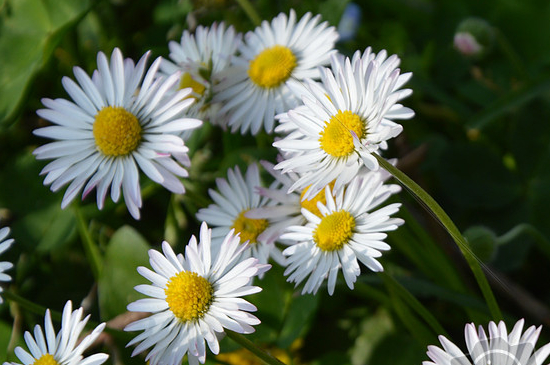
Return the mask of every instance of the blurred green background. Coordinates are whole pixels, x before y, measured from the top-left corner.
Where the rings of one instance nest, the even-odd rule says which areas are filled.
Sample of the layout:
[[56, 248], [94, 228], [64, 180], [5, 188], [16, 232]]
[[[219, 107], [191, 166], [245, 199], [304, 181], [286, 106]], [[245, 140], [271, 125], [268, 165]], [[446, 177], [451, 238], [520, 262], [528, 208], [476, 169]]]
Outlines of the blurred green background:
[[[399, 157], [399, 167], [427, 190], [439, 202], [470, 241], [473, 249], [483, 263], [510, 326], [521, 317], [529, 324], [550, 326], [550, 287], [545, 283], [550, 277], [550, 55], [550, 2], [541, 0], [440, 1], [436, 0], [356, 1], [362, 15], [354, 36], [337, 44], [338, 50], [347, 56], [368, 46], [400, 55], [402, 71], [415, 74], [407, 86], [415, 92], [402, 103], [416, 111], [416, 117], [403, 123], [404, 133], [392, 142], [385, 157]], [[131, 287], [143, 281], [134, 267], [147, 264], [147, 249], [167, 239], [180, 250], [199, 227], [193, 213], [210, 202], [206, 190], [235, 163], [243, 166], [260, 158], [274, 160], [277, 151], [271, 146], [273, 135], [235, 136], [216, 127], [206, 127], [190, 141], [192, 163], [186, 196], [172, 196], [142, 176], [144, 203], [141, 221], [133, 221], [122, 204], [107, 203], [104, 211], [97, 211], [94, 194], [79, 205], [86, 224], [100, 248], [104, 269], [97, 281], [91, 272], [81, 245], [75, 208], [59, 209], [62, 193], [51, 193], [38, 174], [46, 162], [34, 160], [32, 150], [46, 141], [32, 135], [32, 130], [45, 124], [34, 112], [41, 107], [40, 98], [67, 98], [60, 81], [63, 76], [73, 77], [72, 67], [79, 66], [90, 72], [95, 69], [98, 50], [109, 54], [115, 46], [135, 61], [149, 49], [155, 57], [168, 55], [167, 41], [179, 39], [183, 30], [223, 20], [244, 33], [255, 26], [235, 0], [116, 0], [110, 1], [72, 0], [0, 0], [0, 221], [11, 227], [16, 244], [0, 258], [15, 263], [10, 290], [40, 305], [60, 311], [68, 298], [79, 304], [86, 297], [95, 321], [107, 321], [124, 312], [126, 304], [138, 297]], [[286, 349], [295, 363], [330, 364], [421, 364], [428, 344], [438, 344], [435, 333], [389, 277], [395, 278], [433, 314], [456, 343], [462, 346], [464, 323], [474, 321], [485, 326], [490, 318], [473, 278], [453, 242], [429, 214], [405, 191], [397, 198], [405, 204], [400, 215], [407, 223], [387, 239], [393, 250], [381, 260], [389, 276], [363, 273], [354, 292], [340, 285], [332, 298], [322, 289], [317, 296], [298, 296], [284, 280], [281, 268], [274, 268], [260, 284], [265, 291], [251, 298], [263, 323], [251, 337], [255, 342]], [[338, 27], [348, 0], [310, 0], [278, 1], [260, 0], [251, 3], [263, 20], [294, 8], [300, 16], [309, 10]], [[0, 307], [0, 357], [14, 360], [13, 345], [23, 343], [21, 333], [44, 319], [11, 302]], [[471, 58], [462, 54], [452, 45], [455, 32], [464, 20], [473, 17], [486, 21], [484, 54]], [[142, 357], [131, 359], [124, 345], [132, 336], [114, 330], [112, 344], [103, 344], [95, 349], [117, 354], [109, 362], [143, 363]], [[222, 351], [236, 349], [236, 345], [224, 340]], [[541, 335], [546, 343], [550, 338], [550, 332], [546, 327]]]

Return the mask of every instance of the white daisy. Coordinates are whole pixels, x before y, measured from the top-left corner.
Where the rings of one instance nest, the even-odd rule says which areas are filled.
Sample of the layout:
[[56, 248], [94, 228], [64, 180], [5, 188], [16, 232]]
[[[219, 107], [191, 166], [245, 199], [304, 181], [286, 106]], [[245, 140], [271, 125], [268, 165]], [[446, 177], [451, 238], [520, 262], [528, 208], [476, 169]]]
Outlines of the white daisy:
[[139, 209], [142, 205], [138, 166], [151, 179], [175, 193], [184, 193], [184, 187], [178, 177], [184, 177], [188, 174], [182, 165], [188, 165], [187, 147], [178, 135], [183, 131], [201, 126], [201, 120], [180, 117], [194, 100], [185, 98], [191, 93], [190, 89], [181, 90], [167, 97], [168, 91], [180, 80], [177, 74], [165, 79], [155, 77], [162, 59], [156, 59], [143, 78], [146, 63], [149, 53], [145, 54], [135, 66], [131, 59], [124, 59], [119, 49], [114, 49], [110, 62], [101, 51], [97, 58], [98, 67], [91, 79], [79, 66], [73, 69], [78, 84], [67, 76], [62, 79], [63, 86], [73, 101], [62, 99], [42, 99], [47, 109], [38, 110], [36, 114], [56, 125], [34, 130], [36, 135], [56, 140], [34, 150], [37, 159], [55, 159], [42, 170], [41, 174], [47, 174], [43, 184], [51, 184], [51, 190], [56, 191], [70, 182], [62, 201], [62, 208], [66, 207], [83, 189], [83, 198], [97, 187], [97, 208], [102, 209], [109, 187], [112, 200], [117, 202], [122, 192], [127, 208], [134, 218], [139, 219]]
[[438, 336], [443, 348], [435, 346], [428, 346], [427, 354], [432, 361], [424, 361], [422, 365], [458, 365], [487, 364], [542, 365], [550, 353], [550, 344], [546, 344], [535, 352], [535, 346], [541, 330], [541, 325], [537, 328], [532, 326], [522, 333], [524, 320], [520, 319], [509, 334], [503, 321], [497, 324], [491, 321], [488, 326], [489, 332], [488, 337], [482, 326], [478, 326], [478, 333], [473, 323], [467, 324], [465, 328], [465, 339], [468, 352], [464, 354], [460, 348], [443, 336]]
[[190, 364], [204, 363], [206, 354], [205, 339], [214, 355], [219, 353], [219, 345], [217, 335], [227, 329], [240, 333], [254, 333], [253, 326], [261, 322], [249, 312], [256, 311], [256, 307], [240, 297], [261, 291], [260, 287], [248, 285], [253, 277], [268, 270], [271, 265], [261, 265], [256, 258], [242, 259], [242, 251], [246, 249], [246, 245], [240, 245], [238, 237], [231, 232], [225, 237], [218, 254], [211, 252], [211, 231], [204, 221], [200, 228], [199, 244], [193, 235], [185, 249], [185, 257], [180, 254], [176, 256], [169, 244], [164, 241], [162, 245], [163, 254], [154, 250], [149, 251], [151, 270], [140, 266], [138, 272], [153, 283], [149, 285], [138, 285], [134, 289], [153, 298], [138, 300], [128, 305], [128, 311], [153, 312], [151, 316], [127, 325], [126, 331], [144, 330], [130, 342], [128, 346], [139, 343], [134, 350], [133, 355], [140, 353], [148, 348], [153, 347], [145, 359], [152, 365], [180, 365], [186, 353]]
[[[10, 229], [7, 227], [3, 227], [5, 228], [0, 229], [0, 254], [1, 254], [10, 248], [14, 241], [13, 239], [6, 239], [10, 233]], [[0, 263], [0, 282], [7, 282], [11, 281], [11, 277], [4, 271], [11, 269], [13, 266], [12, 262], [2, 261]], [[3, 303], [3, 299], [0, 295], [0, 304]], [[0, 287], [0, 294], [4, 290]]]
[[252, 209], [268, 205], [268, 199], [260, 196], [255, 190], [261, 186], [258, 166], [254, 163], [248, 167], [244, 179], [239, 168], [229, 169], [227, 175], [227, 180], [222, 178], [215, 179], [219, 191], [209, 189], [209, 193], [214, 202], [206, 208], [200, 209], [196, 215], [198, 220], [207, 222], [213, 228], [212, 233], [213, 246], [216, 250], [231, 229], [240, 235], [241, 243], [249, 242], [245, 255], [255, 257], [263, 264], [267, 263], [270, 256], [280, 264], [284, 264], [284, 259], [274, 243], [275, 238], [267, 230], [271, 222], [267, 219], [255, 219], [248, 216], [247, 212]]
[[220, 111], [229, 113], [228, 123], [232, 131], [240, 130], [244, 135], [249, 129], [254, 136], [263, 127], [268, 134], [273, 130], [274, 116], [298, 105], [299, 99], [291, 93], [286, 83], [290, 79], [302, 80], [306, 78], [319, 78], [319, 72], [317, 67], [328, 64], [338, 35], [334, 27], [329, 27], [327, 22], [320, 23], [320, 15], [313, 17], [311, 13], [306, 13], [296, 24], [296, 13], [291, 9], [289, 16], [281, 13], [269, 23], [265, 21], [253, 31], [246, 34], [243, 44], [239, 47], [240, 55], [234, 59], [234, 66], [227, 70], [227, 78], [219, 84], [219, 90], [214, 98], [224, 104]]
[[[337, 192], [357, 174], [364, 161], [368, 169], [376, 170], [379, 164], [370, 153], [387, 147], [387, 140], [398, 135], [402, 130], [402, 126], [391, 120], [411, 118], [414, 114], [412, 110], [396, 103], [411, 93], [410, 89], [399, 90], [410, 77], [410, 73], [400, 75], [400, 71], [397, 67], [400, 61], [396, 55], [388, 57], [386, 52], [382, 51], [376, 55], [369, 48], [361, 55], [358, 51], [352, 59], [333, 56], [331, 69], [326, 68], [322, 69], [322, 84], [307, 80], [303, 83], [292, 82], [288, 83], [295, 93], [302, 95], [304, 105], [278, 116], [281, 123], [279, 130], [290, 134], [272, 144], [285, 154], [286, 159], [274, 167], [284, 172], [293, 171], [301, 175], [300, 179], [293, 184], [289, 191], [298, 190], [311, 185], [306, 198], [312, 197], [334, 179]], [[351, 132], [355, 133], [366, 148], [356, 149]]]
[[[288, 192], [292, 185], [298, 180], [300, 176], [292, 172], [284, 174], [279, 170], [275, 170], [272, 163], [265, 161], [261, 161], [262, 166], [277, 180], [268, 188], [261, 187], [257, 189], [259, 195], [266, 197], [274, 204], [270, 204], [257, 208], [251, 209], [247, 214], [248, 217], [258, 219], [269, 219], [270, 225], [266, 230], [266, 234], [269, 240], [278, 240], [285, 243], [280, 237], [289, 226], [298, 225], [304, 225], [307, 221], [306, 217], [302, 214], [301, 209], [303, 208], [316, 215], [321, 218], [323, 216], [317, 207], [317, 201], [326, 206], [326, 197], [324, 189], [310, 199], [303, 199], [309, 187], [299, 191]], [[391, 175], [384, 170], [370, 171], [363, 169], [359, 174], [380, 174], [383, 181], [387, 180]], [[395, 193], [401, 190], [400, 186], [391, 184], [385, 184], [377, 193], [382, 194], [386, 190], [390, 190]], [[333, 192], [334, 182], [329, 183], [331, 193], [334, 196]], [[391, 163], [395, 164], [397, 160], [392, 160]]]
[[[44, 332], [39, 324], [34, 327], [34, 339], [30, 332], [25, 332], [24, 337], [29, 353], [19, 346], [14, 350], [15, 354], [24, 365], [99, 365], [103, 363], [108, 359], [108, 355], [103, 353], [94, 354], [84, 358], [82, 354], [96, 339], [101, 333], [105, 327], [105, 323], [100, 324], [89, 334], [82, 338], [80, 336], [90, 316], [89, 315], [82, 319], [83, 311], [82, 307], [72, 312], [72, 303], [68, 300], [63, 310], [61, 328], [56, 336], [53, 326], [49, 309], [45, 311]], [[5, 364], [20, 365], [13, 362]]]
[[360, 272], [359, 260], [371, 270], [376, 272], [383, 271], [383, 267], [376, 259], [382, 255], [381, 251], [389, 250], [390, 246], [383, 241], [388, 235], [384, 232], [394, 230], [405, 221], [399, 218], [389, 218], [398, 211], [400, 204], [396, 203], [374, 210], [392, 194], [400, 190], [394, 185], [384, 186], [381, 174], [369, 174], [356, 176], [343, 190], [333, 196], [328, 185], [325, 189], [326, 205], [317, 201], [317, 207], [321, 213], [321, 217], [303, 208], [302, 213], [309, 222], [304, 226], [290, 226], [281, 238], [296, 242], [282, 252], [287, 257], [287, 267], [284, 274], [288, 276], [287, 281], [299, 284], [309, 276], [301, 293], [316, 293], [324, 280], [328, 278], [328, 291], [331, 296], [334, 291], [338, 271], [342, 269], [344, 278], [349, 288], [353, 289], [354, 283]]
[[210, 27], [198, 26], [194, 35], [185, 29], [179, 42], [172, 41], [168, 44], [170, 51], [170, 60], [163, 60], [160, 66], [160, 71], [168, 76], [178, 72], [181, 76], [178, 88], [182, 89], [190, 86], [194, 92], [188, 96], [197, 100], [187, 111], [187, 115], [216, 124], [220, 105], [212, 102], [213, 94], [212, 85], [218, 84], [221, 78], [220, 73], [227, 68], [236, 52], [241, 41], [242, 35], [236, 32], [232, 26], [227, 27], [222, 23], [215, 23]]

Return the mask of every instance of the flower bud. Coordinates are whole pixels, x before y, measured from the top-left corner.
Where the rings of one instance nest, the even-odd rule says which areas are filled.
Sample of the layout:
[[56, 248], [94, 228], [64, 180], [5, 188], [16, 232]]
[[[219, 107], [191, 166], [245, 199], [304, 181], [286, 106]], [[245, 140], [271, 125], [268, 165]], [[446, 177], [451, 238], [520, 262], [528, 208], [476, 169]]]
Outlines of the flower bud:
[[482, 19], [471, 17], [462, 21], [458, 26], [454, 36], [454, 47], [463, 55], [467, 57], [479, 58], [487, 54], [494, 42], [494, 29], [489, 23]]

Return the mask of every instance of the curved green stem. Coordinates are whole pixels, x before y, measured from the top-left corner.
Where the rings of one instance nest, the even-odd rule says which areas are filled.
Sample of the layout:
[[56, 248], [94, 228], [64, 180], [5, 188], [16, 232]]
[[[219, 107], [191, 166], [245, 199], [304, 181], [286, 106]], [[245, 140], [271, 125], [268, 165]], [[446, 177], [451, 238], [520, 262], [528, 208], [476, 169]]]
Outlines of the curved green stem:
[[[16, 294], [9, 290], [2, 293], [3, 298], [16, 303], [26, 310], [35, 314], [39, 315], [44, 316], [47, 308], [37, 304]], [[50, 310], [51, 315], [52, 319], [57, 321], [61, 321], [62, 316], [60, 312]]]
[[94, 277], [97, 282], [102, 268], [102, 263], [101, 256], [99, 250], [92, 237], [88, 229], [88, 226], [81, 211], [77, 205], [73, 205], [75, 214], [77, 219], [77, 224], [85, 252], [91, 268]]
[[525, 234], [531, 237], [535, 242], [539, 248], [546, 256], [550, 258], [550, 241], [547, 240], [541, 232], [537, 230], [534, 226], [526, 223], [523, 223], [516, 226], [496, 239], [496, 244], [503, 244], [515, 239], [520, 235]]
[[471, 269], [483, 295], [494, 321], [502, 319], [502, 314], [486, 277], [483, 271], [479, 260], [471, 250], [468, 243], [464, 238], [454, 223], [437, 202], [423, 189], [405, 174], [384, 159], [376, 153], [372, 153], [382, 167], [394, 176], [403, 186], [407, 188], [412, 195], [439, 221], [451, 236], [458, 246]]
[[237, 2], [241, 7], [255, 26], [259, 26], [261, 23], [261, 18], [256, 11], [252, 5], [248, 0], [236, 0]]
[[226, 329], [225, 332], [227, 336], [237, 343], [251, 352], [259, 358], [265, 363], [271, 365], [286, 365], [276, 358], [267, 353], [258, 347], [251, 341], [244, 336], [240, 334]]

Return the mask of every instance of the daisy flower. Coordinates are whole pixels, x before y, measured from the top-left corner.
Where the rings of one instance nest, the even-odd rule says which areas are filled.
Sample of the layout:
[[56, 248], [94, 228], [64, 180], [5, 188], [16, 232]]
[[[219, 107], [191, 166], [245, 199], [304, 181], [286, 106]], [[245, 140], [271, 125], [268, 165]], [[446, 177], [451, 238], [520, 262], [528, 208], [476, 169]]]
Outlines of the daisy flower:
[[247, 215], [248, 211], [255, 208], [266, 206], [269, 200], [256, 193], [256, 189], [261, 186], [258, 166], [253, 163], [248, 168], [244, 177], [238, 167], [228, 170], [227, 179], [219, 178], [215, 180], [219, 191], [209, 189], [209, 194], [215, 202], [206, 208], [200, 209], [196, 215], [198, 220], [207, 222], [211, 226], [215, 227], [212, 231], [212, 243], [215, 249], [219, 247], [229, 231], [233, 230], [240, 235], [241, 242], [250, 244], [244, 255], [255, 257], [263, 264], [267, 263], [270, 256], [280, 264], [284, 264], [284, 259], [279, 250], [274, 243], [274, 239], [268, 230], [270, 223], [269, 219], [255, 219]]
[[[299, 179], [299, 175], [292, 172], [284, 174], [279, 170], [275, 170], [272, 163], [265, 161], [261, 161], [262, 166], [277, 180], [268, 188], [261, 187], [257, 189], [259, 195], [266, 197], [274, 204], [271, 204], [250, 210], [247, 214], [248, 217], [258, 219], [269, 219], [270, 225], [266, 230], [266, 234], [272, 241], [277, 240], [286, 243], [279, 239], [287, 227], [295, 225], [304, 225], [308, 222], [306, 218], [302, 213], [302, 207], [321, 218], [323, 216], [317, 206], [318, 202], [326, 206], [326, 197], [324, 189], [310, 199], [304, 199], [309, 186], [300, 191], [295, 191], [287, 193], [291, 186]], [[391, 184], [384, 184], [378, 191], [379, 194], [383, 194], [389, 190], [392, 194], [401, 191], [400, 185]], [[384, 170], [370, 171], [363, 169], [359, 174], [379, 174], [382, 181], [387, 180], [391, 175]], [[333, 195], [334, 181], [328, 184]], [[395, 164], [396, 160], [392, 160], [391, 163]]]
[[424, 361], [422, 365], [457, 365], [490, 364], [542, 365], [550, 353], [550, 344], [545, 345], [533, 353], [538, 338], [542, 327], [531, 326], [523, 333], [524, 320], [520, 319], [509, 334], [503, 321], [497, 324], [491, 321], [488, 327], [488, 337], [482, 326], [478, 326], [478, 331], [473, 323], [467, 324], [465, 328], [465, 339], [468, 352], [464, 354], [460, 348], [443, 336], [438, 336], [443, 348], [435, 346], [428, 346], [427, 354], [432, 361]]
[[[284, 172], [293, 171], [301, 175], [300, 179], [294, 183], [289, 192], [312, 185], [305, 198], [312, 197], [331, 181], [335, 180], [335, 190], [339, 190], [357, 174], [364, 161], [367, 168], [375, 171], [379, 165], [371, 153], [387, 147], [387, 140], [398, 135], [402, 130], [402, 126], [391, 120], [410, 118], [414, 115], [413, 111], [396, 102], [412, 93], [410, 89], [399, 89], [410, 77], [411, 73], [401, 74], [397, 67], [400, 61], [396, 55], [388, 57], [385, 51], [375, 54], [368, 48], [362, 55], [358, 52], [350, 59], [336, 56], [332, 57], [331, 69], [322, 68], [322, 84], [307, 79], [304, 83], [288, 82], [294, 92], [303, 96], [303, 105], [278, 116], [281, 123], [279, 131], [285, 131], [288, 135], [272, 144], [285, 154], [286, 159], [274, 167]], [[356, 148], [351, 134], [356, 133], [360, 142], [366, 148]]]
[[83, 198], [96, 188], [98, 209], [102, 209], [109, 187], [112, 200], [117, 202], [122, 194], [128, 210], [135, 219], [139, 219], [139, 210], [142, 205], [138, 167], [151, 179], [174, 193], [184, 193], [184, 187], [178, 177], [186, 177], [189, 173], [183, 168], [189, 164], [188, 150], [179, 134], [183, 131], [201, 126], [200, 119], [182, 118], [182, 114], [193, 102], [193, 98], [185, 98], [191, 93], [190, 89], [181, 90], [168, 96], [168, 91], [180, 80], [177, 74], [165, 79], [156, 77], [161, 59], [156, 59], [143, 78], [149, 53], [145, 54], [135, 66], [131, 59], [123, 59], [120, 49], [114, 49], [110, 61], [101, 51], [97, 58], [98, 68], [90, 78], [80, 67], [74, 67], [76, 82], [66, 76], [62, 80], [63, 86], [73, 101], [62, 99], [43, 99], [42, 103], [48, 108], [38, 110], [37, 115], [55, 124], [33, 131], [36, 135], [56, 140], [34, 150], [37, 159], [54, 159], [40, 173], [46, 175], [44, 184], [51, 185], [51, 191], [57, 191], [68, 183], [61, 205], [64, 209], [83, 189]]
[[269, 23], [265, 21], [253, 31], [246, 34], [243, 43], [239, 48], [240, 56], [234, 58], [233, 66], [227, 70], [225, 79], [219, 85], [219, 92], [216, 92], [215, 100], [223, 103], [221, 113], [229, 113], [228, 124], [233, 132], [239, 129], [243, 134], [250, 130], [253, 135], [257, 134], [262, 127], [269, 133], [273, 130], [274, 116], [298, 105], [300, 100], [290, 92], [286, 82], [291, 79], [302, 80], [306, 78], [319, 78], [318, 66], [328, 64], [338, 35], [334, 27], [329, 27], [327, 22], [320, 23], [320, 15], [313, 17], [311, 13], [306, 13], [297, 23], [295, 11], [291, 10], [289, 16], [281, 13]]
[[302, 213], [308, 221], [305, 225], [287, 227], [287, 231], [280, 238], [296, 242], [282, 252], [287, 258], [287, 267], [284, 274], [289, 282], [294, 282], [298, 285], [309, 276], [301, 293], [316, 293], [323, 282], [328, 278], [328, 291], [331, 296], [334, 291], [338, 271], [341, 269], [346, 283], [351, 290], [360, 272], [358, 260], [374, 272], [383, 271], [383, 267], [376, 259], [382, 255], [381, 251], [389, 250], [390, 246], [383, 241], [388, 235], [383, 232], [395, 230], [400, 225], [404, 223], [402, 219], [389, 217], [397, 212], [401, 204], [396, 203], [374, 210], [398, 189], [392, 188], [385, 188], [380, 174], [367, 174], [353, 179], [345, 188], [337, 193], [331, 192], [329, 185], [325, 189], [326, 204], [317, 202], [321, 217], [303, 208]]
[[261, 265], [255, 257], [242, 260], [242, 251], [246, 249], [246, 245], [240, 245], [238, 237], [231, 232], [227, 234], [218, 254], [211, 252], [211, 231], [204, 221], [200, 228], [199, 244], [193, 235], [185, 249], [185, 258], [180, 253], [177, 257], [167, 241], [162, 244], [163, 254], [155, 250], [149, 250], [151, 270], [144, 267], [138, 267], [138, 272], [153, 283], [149, 285], [139, 285], [135, 287], [136, 291], [152, 297], [138, 300], [128, 305], [128, 311], [149, 312], [154, 313], [149, 317], [134, 322], [125, 327], [126, 331], [144, 330], [130, 342], [128, 346], [139, 343], [134, 350], [133, 355], [140, 353], [152, 346], [146, 358], [150, 365], [180, 365], [186, 353], [190, 364], [204, 363], [206, 354], [205, 339], [212, 353], [219, 354], [218, 334], [223, 333], [225, 328], [235, 332], [248, 334], [254, 332], [253, 326], [261, 322], [249, 312], [256, 311], [256, 307], [240, 297], [261, 291], [260, 287], [248, 285], [253, 277], [268, 270], [271, 265]]
[[[5, 228], [0, 229], [0, 254], [1, 254], [10, 248], [14, 241], [13, 239], [6, 239], [10, 233], [10, 229], [7, 227], [3, 227]], [[5, 261], [0, 261], [0, 282], [7, 282], [11, 281], [11, 277], [7, 274], [3, 272], [10, 269], [14, 266], [12, 263]], [[0, 295], [0, 304], [4, 302]], [[0, 294], [4, 290], [0, 287]]]
[[[56, 336], [53, 326], [49, 309], [45, 311], [44, 330], [37, 324], [34, 329], [34, 339], [30, 332], [25, 332], [24, 337], [26, 343], [29, 350], [28, 352], [19, 347], [14, 350], [15, 354], [24, 365], [99, 365], [107, 361], [108, 355], [103, 353], [94, 354], [84, 358], [82, 354], [96, 339], [101, 333], [105, 327], [105, 323], [98, 325], [92, 332], [81, 339], [80, 336], [90, 316], [89, 315], [82, 319], [83, 311], [82, 307], [72, 312], [72, 304], [69, 300], [63, 308], [61, 328]], [[20, 364], [12, 362], [3, 364], [21, 365]]]
[[226, 27], [223, 22], [219, 24], [215, 23], [210, 27], [198, 26], [194, 35], [185, 29], [179, 42], [172, 41], [168, 44], [170, 51], [170, 60], [162, 60], [160, 67], [160, 72], [168, 76], [179, 72], [181, 76], [179, 83], [176, 87], [180, 89], [191, 87], [193, 92], [187, 97], [197, 100], [185, 113], [189, 116], [203, 120], [207, 120], [213, 123], [217, 123], [217, 114], [219, 110], [219, 104], [212, 103], [213, 91], [212, 85], [218, 84], [221, 78], [220, 73], [227, 68], [241, 41], [242, 35], [236, 32], [232, 26]]

